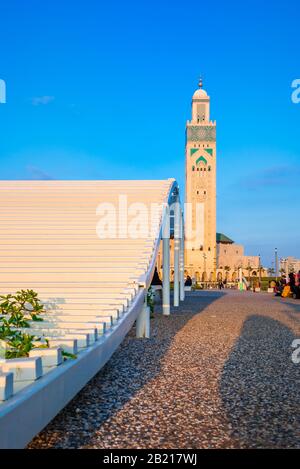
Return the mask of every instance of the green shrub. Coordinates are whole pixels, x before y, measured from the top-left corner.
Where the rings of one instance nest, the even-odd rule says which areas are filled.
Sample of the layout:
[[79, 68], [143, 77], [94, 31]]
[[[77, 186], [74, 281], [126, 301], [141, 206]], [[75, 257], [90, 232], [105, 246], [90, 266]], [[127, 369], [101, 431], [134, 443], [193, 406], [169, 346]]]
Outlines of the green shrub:
[[27, 334], [19, 330], [19, 328], [26, 328], [30, 327], [29, 321], [44, 321], [40, 315], [44, 312], [44, 306], [38, 298], [38, 294], [32, 290], [19, 290], [16, 294], [0, 295], [0, 355], [8, 359], [29, 356], [29, 352], [34, 348], [44, 348], [50, 346], [46, 338], [43, 343], [41, 339], [33, 335]]

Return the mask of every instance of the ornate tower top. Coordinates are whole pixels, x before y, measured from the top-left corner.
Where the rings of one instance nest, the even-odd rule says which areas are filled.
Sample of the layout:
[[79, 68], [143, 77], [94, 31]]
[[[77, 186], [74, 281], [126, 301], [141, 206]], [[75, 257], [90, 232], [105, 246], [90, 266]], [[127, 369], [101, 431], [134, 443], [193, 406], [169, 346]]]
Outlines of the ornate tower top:
[[201, 99], [205, 99], [209, 100], [209, 96], [208, 96], [206, 91], [203, 88], [203, 81], [202, 76], [201, 76], [198, 83], [199, 89], [198, 89], [194, 92], [193, 99], [194, 100]]
[[210, 99], [207, 93], [203, 88], [203, 80], [201, 76], [198, 83], [199, 88], [194, 92], [192, 99], [192, 122], [199, 124], [208, 123], [210, 119]]

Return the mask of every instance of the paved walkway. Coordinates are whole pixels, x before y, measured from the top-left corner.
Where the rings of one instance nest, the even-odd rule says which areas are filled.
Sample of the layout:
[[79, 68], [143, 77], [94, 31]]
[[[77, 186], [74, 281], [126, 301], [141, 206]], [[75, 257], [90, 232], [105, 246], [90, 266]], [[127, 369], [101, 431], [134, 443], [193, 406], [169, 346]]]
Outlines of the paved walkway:
[[150, 340], [137, 340], [133, 330], [106, 366], [31, 444], [30, 448], [223, 448], [300, 447], [300, 364], [294, 364], [291, 360], [293, 339], [300, 338], [300, 302], [291, 299], [285, 300], [261, 293], [229, 291], [224, 293], [211, 291], [189, 293], [183, 307], [167, 319], [157, 312], [152, 320], [152, 336]]

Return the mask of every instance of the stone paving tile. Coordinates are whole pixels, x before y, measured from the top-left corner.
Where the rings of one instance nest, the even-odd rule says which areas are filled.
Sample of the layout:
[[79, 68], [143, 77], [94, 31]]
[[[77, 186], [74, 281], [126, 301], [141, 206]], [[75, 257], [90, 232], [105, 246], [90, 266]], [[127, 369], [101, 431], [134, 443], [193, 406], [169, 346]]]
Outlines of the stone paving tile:
[[163, 317], [159, 307], [151, 321], [152, 335], [149, 340], [136, 339], [134, 328], [108, 363], [72, 401], [30, 444], [29, 448], [249, 448], [300, 448], [300, 364], [294, 364], [291, 359], [293, 339], [300, 338], [300, 301], [278, 299], [267, 293], [202, 291], [188, 293], [185, 303], [178, 309], [173, 309], [171, 317]]

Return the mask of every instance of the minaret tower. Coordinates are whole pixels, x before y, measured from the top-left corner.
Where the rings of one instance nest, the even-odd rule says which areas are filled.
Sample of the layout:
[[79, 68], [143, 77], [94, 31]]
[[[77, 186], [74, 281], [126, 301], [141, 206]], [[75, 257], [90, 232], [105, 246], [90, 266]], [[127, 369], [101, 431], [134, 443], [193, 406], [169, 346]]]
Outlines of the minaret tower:
[[203, 87], [202, 78], [199, 82], [199, 89], [195, 91], [192, 100], [192, 119], [186, 124], [186, 204], [186, 269], [190, 275], [196, 276], [200, 280], [215, 280], [216, 268], [216, 122], [210, 121], [210, 99]]

